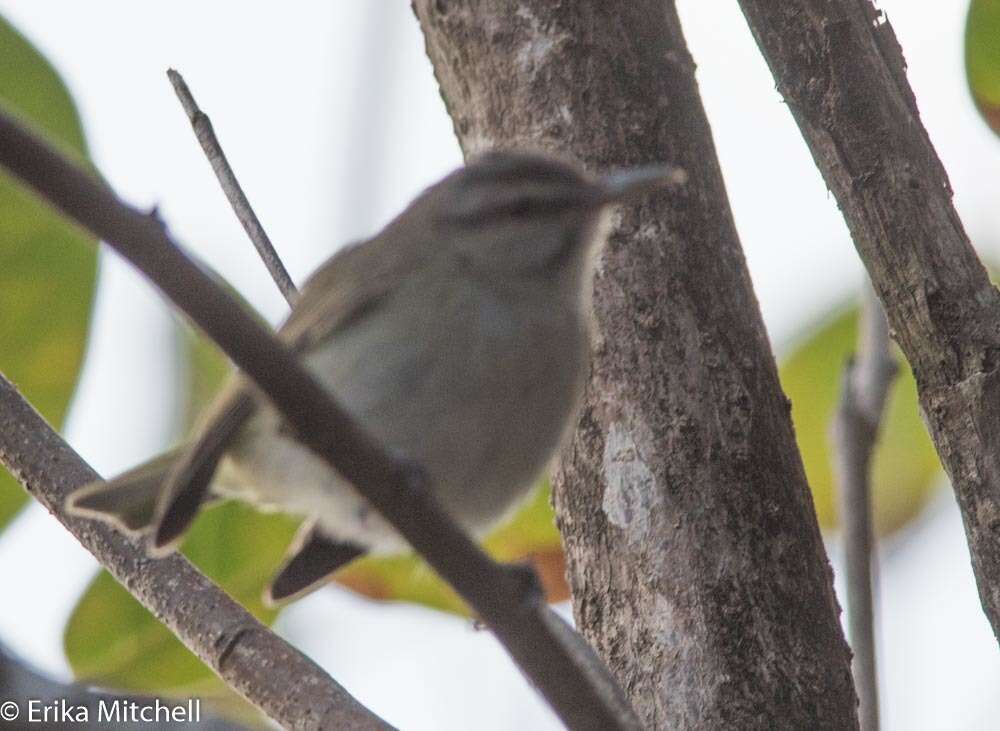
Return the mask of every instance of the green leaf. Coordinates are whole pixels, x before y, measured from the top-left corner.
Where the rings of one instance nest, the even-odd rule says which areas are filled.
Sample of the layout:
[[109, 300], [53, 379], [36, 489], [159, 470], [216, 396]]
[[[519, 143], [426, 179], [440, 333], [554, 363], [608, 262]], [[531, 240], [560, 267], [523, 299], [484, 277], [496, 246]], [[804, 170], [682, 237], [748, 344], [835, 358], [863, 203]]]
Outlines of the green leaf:
[[[114, 688], [179, 695], [219, 693], [222, 683], [158, 621], [106, 572], [102, 572], [89, 587], [73, 611], [65, 631], [65, 651], [75, 676], [81, 680]], [[279, 567], [284, 548], [295, 532], [295, 521], [284, 516], [260, 514], [239, 503], [230, 502], [207, 509], [196, 522], [184, 544], [183, 553], [207, 575], [264, 623], [272, 622], [277, 612], [265, 608], [261, 600], [263, 588]]]
[[965, 33], [965, 61], [968, 84], [977, 107], [989, 126], [1000, 135], [1000, 0], [972, 0], [969, 7]]
[[[189, 694], [216, 695], [224, 693], [224, 685], [158, 621], [105, 572], [100, 573], [80, 599], [65, 629], [64, 646], [73, 672], [80, 679], [115, 688], [181, 695]], [[278, 613], [262, 604], [262, 591], [280, 566], [286, 548], [295, 533], [296, 521], [288, 516], [258, 513], [242, 503], [231, 502], [203, 510], [183, 544], [182, 552], [209, 577], [258, 618], [269, 625]], [[185, 409], [187, 425], [219, 389], [230, 369], [225, 358], [211, 342], [179, 322], [189, 363], [188, 396]]]
[[[551, 501], [550, 487], [546, 481], [538, 488], [530, 499], [514, 516], [511, 521], [495, 530], [484, 542], [485, 550], [497, 560], [509, 562], [526, 561], [531, 563], [539, 575], [549, 601], [560, 601], [569, 597], [569, 591], [565, 581], [565, 562]], [[469, 609], [456, 593], [420, 557], [410, 555], [361, 559], [344, 568], [335, 577], [336, 581], [358, 593], [377, 600], [410, 602], [457, 614], [469, 615]]]
[[[0, 172], [0, 365], [1, 370], [52, 425], [61, 426], [73, 392], [83, 358], [96, 276], [96, 248], [92, 240], [68, 223], [4, 173]], [[54, 68], [15, 30], [0, 17], [0, 106], [26, 121], [76, 159], [83, 159], [87, 151], [75, 106]], [[8, 523], [29, 498], [9, 473], [0, 469], [0, 530]]]
[[231, 364], [212, 341], [194, 330], [184, 322], [178, 322], [178, 327], [182, 335], [188, 363], [187, 397], [184, 402], [183, 423], [188, 430], [194, 426], [201, 412], [210, 402], [232, 370]]
[[[102, 686], [179, 697], [196, 696], [205, 700], [216, 713], [237, 719], [250, 726], [265, 728], [258, 711], [236, 695], [107, 573], [101, 572], [75, 608], [65, 631], [65, 651], [76, 678]], [[261, 601], [261, 589], [277, 569], [282, 552], [272, 552], [279, 560], [268, 560], [266, 547], [287, 545], [295, 529], [294, 521], [282, 516], [262, 515], [236, 503], [227, 503], [209, 509], [198, 519], [183, 549], [185, 554], [234, 598], [267, 625], [273, 622], [277, 612], [265, 608]], [[257, 545], [266, 548], [259, 561], [247, 560], [258, 554]]]
[[[820, 525], [826, 529], [836, 526], [836, 498], [831, 457], [830, 427], [839, 397], [841, 373], [847, 359], [855, 350], [857, 331], [857, 307], [842, 310], [823, 324], [806, 329], [808, 334], [781, 367], [781, 384], [792, 403], [792, 414], [798, 442], [812, 490]], [[919, 414], [915, 381], [906, 361], [899, 355], [900, 373], [892, 388], [874, 459], [873, 486], [873, 512], [875, 528], [879, 534], [887, 534], [901, 527], [919, 513], [941, 481], [941, 465]]]

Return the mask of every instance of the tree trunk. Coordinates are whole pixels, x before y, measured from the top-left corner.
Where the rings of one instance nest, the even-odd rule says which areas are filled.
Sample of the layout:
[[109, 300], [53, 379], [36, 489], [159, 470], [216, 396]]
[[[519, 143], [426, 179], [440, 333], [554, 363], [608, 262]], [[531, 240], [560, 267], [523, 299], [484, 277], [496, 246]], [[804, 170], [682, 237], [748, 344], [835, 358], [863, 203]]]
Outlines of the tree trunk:
[[856, 702], [829, 569], [773, 358], [732, 219], [708, 126], [673, 3], [656, 1], [415, 0], [414, 5], [448, 110], [466, 155], [493, 148], [540, 148], [572, 155], [594, 170], [658, 161], [681, 165], [690, 175], [687, 186], [618, 212], [595, 282], [596, 338], [588, 400], [556, 481], [556, 507], [566, 549], [577, 624], [611, 666], [649, 728], [851, 728], [856, 726]]
[[874, 286], [885, 308], [893, 334], [913, 368], [924, 418], [957, 495], [969, 543], [981, 600], [995, 634], [1000, 638], [1000, 295], [973, 250], [952, 203], [951, 186], [919, 117], [914, 97], [906, 79], [902, 52], [887, 20], [866, 0], [789, 0], [778, 4], [761, 0], [740, 0], [743, 11], [826, 182], [837, 199]]

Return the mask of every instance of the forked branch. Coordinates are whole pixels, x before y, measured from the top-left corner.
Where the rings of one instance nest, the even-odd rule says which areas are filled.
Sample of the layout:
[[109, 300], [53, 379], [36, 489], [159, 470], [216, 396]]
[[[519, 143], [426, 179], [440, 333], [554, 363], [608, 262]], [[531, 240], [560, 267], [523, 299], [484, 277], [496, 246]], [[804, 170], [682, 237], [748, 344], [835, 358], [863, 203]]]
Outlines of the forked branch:
[[874, 587], [874, 536], [872, 522], [871, 465], [891, 386], [898, 371], [898, 365], [892, 355], [890, 339], [884, 311], [868, 284], [861, 309], [857, 352], [844, 368], [840, 403], [834, 421], [835, 454], [846, 570], [848, 635], [853, 652], [852, 667], [859, 699], [859, 719], [862, 731], [877, 731], [879, 722], [876, 662]]

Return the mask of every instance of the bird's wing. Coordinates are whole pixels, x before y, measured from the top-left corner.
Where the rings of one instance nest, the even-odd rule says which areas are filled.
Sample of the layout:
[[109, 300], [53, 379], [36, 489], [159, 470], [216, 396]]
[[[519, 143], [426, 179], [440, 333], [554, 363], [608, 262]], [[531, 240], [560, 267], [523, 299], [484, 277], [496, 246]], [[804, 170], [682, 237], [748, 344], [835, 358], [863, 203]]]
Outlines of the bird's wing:
[[[391, 227], [376, 239], [347, 247], [330, 258], [305, 283], [289, 317], [278, 332], [280, 338], [298, 352], [307, 352], [359, 317], [379, 306], [409, 271], [421, 265], [421, 260], [413, 255], [413, 249], [393, 240]], [[217, 465], [231, 440], [256, 409], [256, 401], [249, 380], [237, 373], [233, 380], [209, 409], [196, 438], [189, 446], [180, 450], [178, 460], [171, 469], [157, 506], [157, 517], [153, 545], [158, 549], [168, 548], [182, 536], [193, 520], [206, 496]]]
[[394, 232], [390, 229], [375, 239], [346, 247], [328, 260], [307, 279], [289, 317], [278, 331], [279, 337], [298, 352], [308, 351], [380, 304], [411, 271], [423, 264], [413, 247], [396, 245]]
[[240, 379], [233, 379], [210, 408], [196, 439], [175, 451], [176, 458], [166, 472], [165, 483], [158, 497], [153, 525], [152, 546], [159, 553], [166, 552], [179, 542], [208, 496], [208, 490], [220, 459], [231, 439], [257, 408], [253, 391]]

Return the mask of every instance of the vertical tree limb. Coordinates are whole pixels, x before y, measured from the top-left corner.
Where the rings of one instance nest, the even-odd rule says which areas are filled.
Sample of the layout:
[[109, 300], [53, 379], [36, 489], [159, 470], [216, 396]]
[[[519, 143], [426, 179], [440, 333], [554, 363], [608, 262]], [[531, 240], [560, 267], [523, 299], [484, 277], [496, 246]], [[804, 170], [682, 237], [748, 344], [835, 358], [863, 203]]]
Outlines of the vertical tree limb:
[[867, 0], [739, 0], [752, 31], [827, 184], [836, 197], [876, 291], [885, 308], [892, 333], [914, 370], [923, 417], [956, 493], [963, 518], [982, 604], [996, 635], [1000, 636], [1000, 293], [993, 287], [956, 214], [949, 181], [923, 126], [905, 74], [905, 62], [890, 25]]
[[663, 160], [688, 171], [689, 185], [620, 212], [599, 266], [595, 288], [597, 340], [587, 404], [555, 485], [556, 507], [567, 553], [577, 624], [610, 664], [649, 728], [850, 728], [856, 725], [855, 699], [828, 566], [784, 397], [729, 208], [711, 137], [673, 3], [658, 0], [549, 2], [542, 0], [415, 0], [413, 4], [457, 135], [467, 154], [494, 147], [539, 147], [574, 155], [594, 170]]
[[860, 724], [862, 731], [877, 731], [879, 725], [873, 585], [874, 541], [872, 518], [871, 464], [891, 385], [898, 371], [898, 366], [893, 357], [885, 313], [867, 282], [860, 314], [858, 345], [855, 356], [845, 365], [839, 406], [834, 421], [835, 454], [840, 500], [847, 594], [848, 637], [854, 654], [852, 665], [859, 702]]

